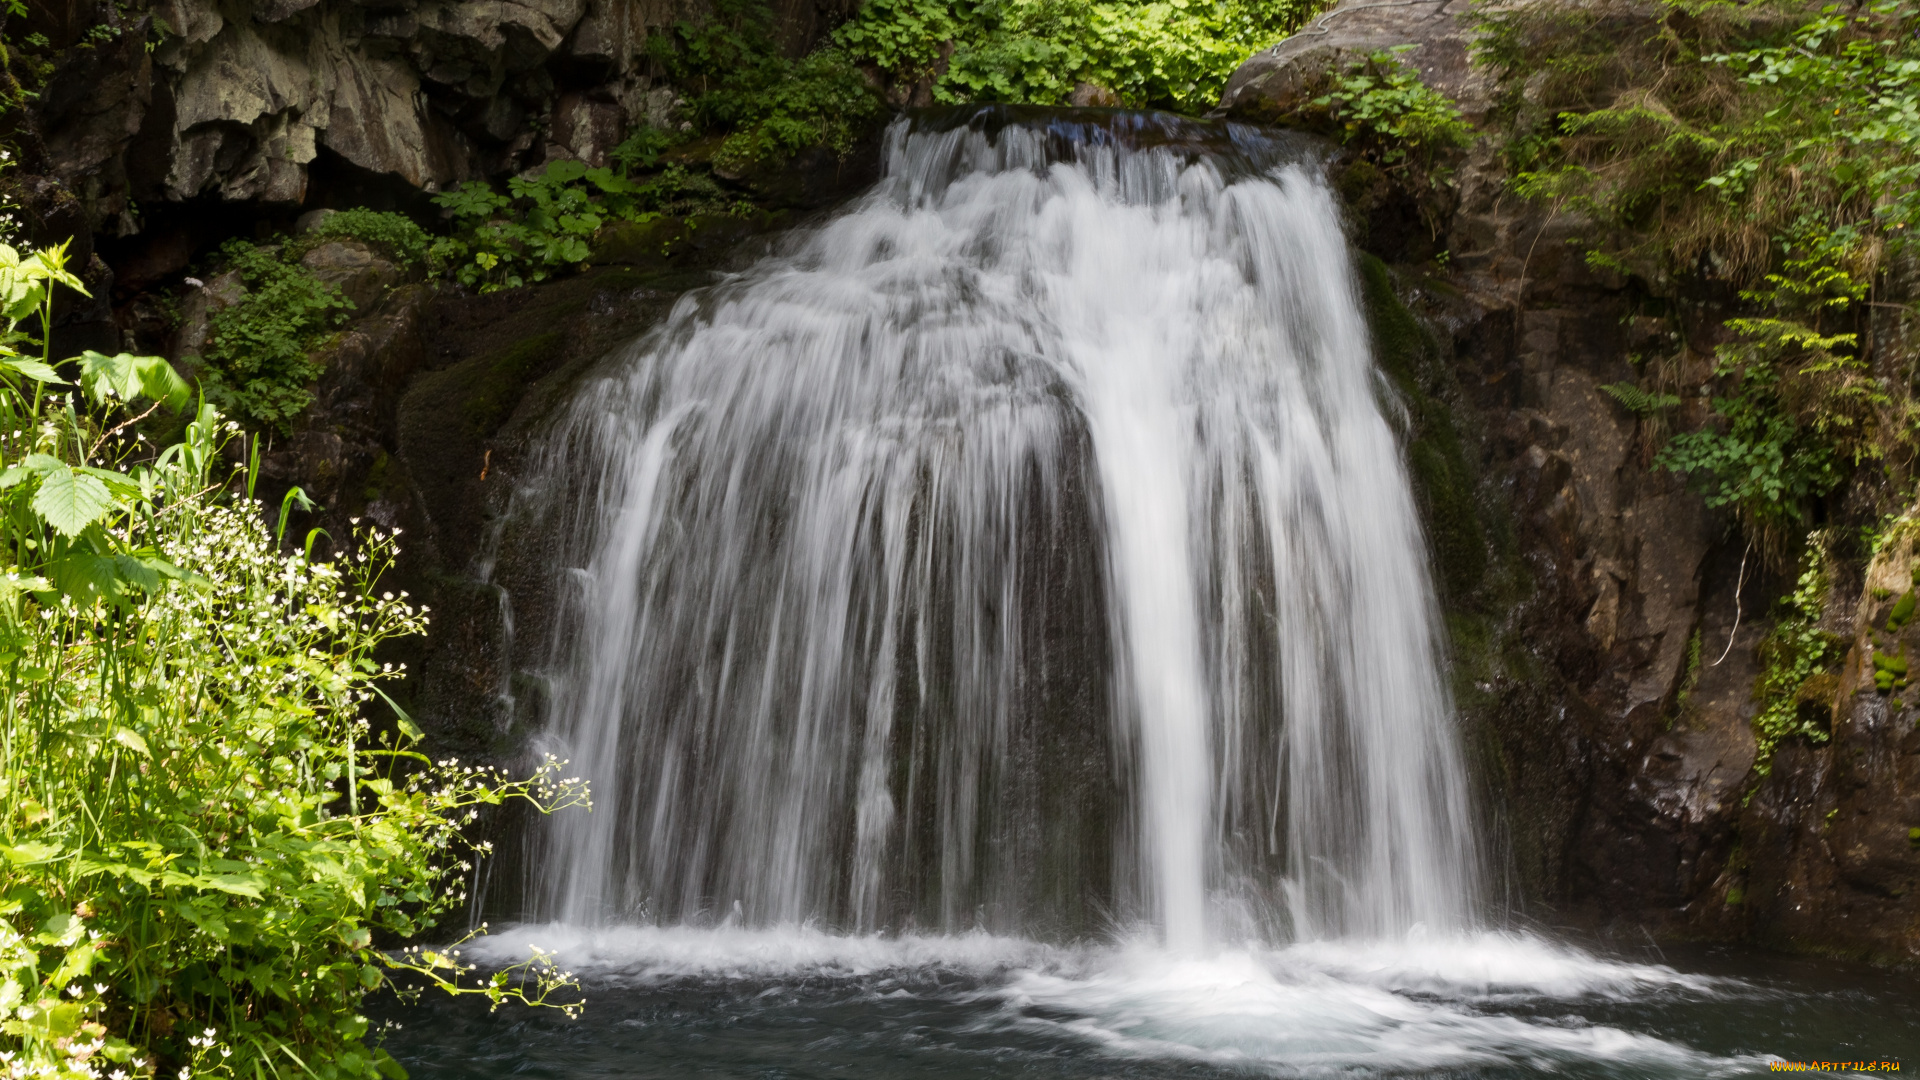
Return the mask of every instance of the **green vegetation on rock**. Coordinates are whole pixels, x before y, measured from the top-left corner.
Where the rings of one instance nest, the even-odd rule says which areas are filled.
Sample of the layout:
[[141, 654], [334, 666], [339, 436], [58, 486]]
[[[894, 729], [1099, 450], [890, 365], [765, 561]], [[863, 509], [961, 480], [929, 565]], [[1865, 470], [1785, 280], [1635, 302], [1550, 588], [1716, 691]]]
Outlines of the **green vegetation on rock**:
[[881, 99], [844, 51], [828, 46], [795, 61], [783, 55], [777, 46], [772, 8], [765, 0], [714, 0], [712, 16], [702, 22], [682, 21], [648, 39], [647, 50], [665, 69], [672, 83], [687, 90], [690, 122], [700, 130], [727, 133], [712, 160], [723, 168], [742, 168], [821, 146], [845, 156], [859, 133], [885, 111]]
[[428, 265], [434, 237], [410, 218], [398, 213], [375, 211], [364, 208], [352, 208], [327, 214], [307, 232], [292, 242], [287, 254], [294, 259], [327, 240], [343, 238], [359, 240], [375, 248], [404, 269]]
[[1384, 166], [1395, 167], [1413, 157], [1430, 166], [1435, 153], [1472, 144], [1474, 133], [1451, 98], [1424, 83], [1418, 71], [1403, 61], [1403, 55], [1415, 46], [1402, 46], [1378, 52], [1333, 74], [1329, 92], [1313, 100], [1313, 104], [1328, 111], [1329, 119], [1347, 141], [1363, 140], [1372, 145]]
[[1799, 736], [1817, 743], [1827, 741], [1832, 706], [1841, 684], [1833, 670], [1847, 651], [1845, 642], [1820, 626], [1831, 578], [1826, 538], [1818, 532], [1808, 538], [1804, 566], [1793, 591], [1779, 601], [1775, 624], [1759, 648], [1762, 670], [1754, 688], [1754, 698], [1761, 706], [1752, 723], [1758, 744], [1754, 768], [1759, 776], [1767, 776], [1780, 742]]
[[246, 292], [236, 302], [210, 312], [206, 345], [198, 357], [207, 396], [224, 410], [254, 426], [286, 429], [312, 400], [308, 388], [321, 371], [311, 354], [324, 336], [345, 321], [353, 306], [338, 290], [323, 283], [294, 262], [286, 261], [283, 250], [236, 239], [222, 246], [218, 256], [227, 269], [238, 274]]
[[[1660, 466], [1692, 475], [1713, 505], [1731, 507], [1770, 555], [1787, 562], [1824, 497], [1864, 469], [1873, 469], [1896, 504], [1910, 496], [1917, 416], [1913, 373], [1875, 370], [1877, 328], [1913, 314], [1911, 299], [1889, 280], [1920, 220], [1920, 8], [1904, 0], [1817, 11], [1785, 3], [1734, 4], [1717, 0], [1669, 0], [1637, 8], [1529, 4], [1491, 10], [1482, 20], [1481, 58], [1499, 74], [1508, 161], [1516, 191], [1586, 220], [1588, 261], [1666, 288], [1724, 289], [1738, 299], [1718, 354], [1710, 424], [1675, 437], [1657, 459]], [[1654, 382], [1673, 379], [1674, 364], [1654, 365]]]
[[934, 101], [946, 103], [998, 102], [1065, 105], [1078, 89], [1105, 93], [1107, 104], [1164, 107], [1197, 112], [1213, 107], [1227, 78], [1249, 54], [1277, 42], [1326, 5], [1309, 0], [1151, 0], [870, 0], [834, 37], [842, 48], [898, 86], [928, 80]]
[[[751, 210], [751, 204], [729, 196], [709, 177], [672, 163], [647, 180], [634, 180], [611, 168], [590, 168], [578, 161], [550, 163], [538, 176], [509, 179], [505, 195], [477, 180], [434, 198], [449, 213], [457, 232], [434, 243], [432, 254], [460, 284], [485, 292], [540, 282], [584, 264], [590, 258], [592, 241], [611, 225], [650, 223], [666, 214], [725, 213]], [[644, 158], [644, 152], [634, 150], [629, 160]]]

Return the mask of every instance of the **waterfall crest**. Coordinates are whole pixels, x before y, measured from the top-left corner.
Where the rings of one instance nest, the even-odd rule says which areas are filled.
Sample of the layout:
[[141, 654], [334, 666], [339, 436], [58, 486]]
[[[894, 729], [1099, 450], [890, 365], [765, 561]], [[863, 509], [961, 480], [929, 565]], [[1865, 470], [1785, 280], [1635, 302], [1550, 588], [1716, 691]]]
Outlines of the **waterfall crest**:
[[1254, 129], [1147, 114], [1036, 114], [986, 109], [894, 125], [879, 186], [773, 258], [681, 302], [664, 326], [622, 351], [581, 394], [541, 450], [521, 510], [552, 522], [563, 572], [546, 739], [593, 784], [595, 812], [559, 816], [535, 839], [535, 916], [568, 922], [807, 922], [849, 930], [991, 931], [1063, 938], [1149, 923], [1175, 950], [1246, 938], [1276, 941], [1466, 929], [1473, 919], [1477, 857], [1421, 532], [1332, 199], [1300, 148]]

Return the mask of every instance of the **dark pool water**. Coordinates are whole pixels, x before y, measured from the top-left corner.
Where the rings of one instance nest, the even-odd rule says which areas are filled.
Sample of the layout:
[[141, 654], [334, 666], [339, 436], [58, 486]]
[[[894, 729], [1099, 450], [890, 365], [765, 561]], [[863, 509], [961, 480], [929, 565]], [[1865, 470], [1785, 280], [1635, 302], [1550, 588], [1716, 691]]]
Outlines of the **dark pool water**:
[[1174, 958], [1144, 946], [1060, 949], [1004, 938], [846, 939], [809, 931], [635, 929], [586, 932], [546, 927], [511, 930], [473, 957], [484, 962], [522, 954], [529, 943], [556, 950], [581, 980], [589, 1003], [582, 1018], [441, 997], [410, 1006], [384, 1001], [375, 1019], [399, 1024], [385, 1043], [416, 1079], [738, 1077], [764, 1080], [839, 1077], [1207, 1078], [1212, 1077], [1729, 1077], [1773, 1075], [1769, 1060], [1920, 1063], [1920, 996], [1909, 977], [1859, 966], [1720, 949], [1634, 953], [1582, 950], [1520, 935], [1221, 951], [1206, 958]]

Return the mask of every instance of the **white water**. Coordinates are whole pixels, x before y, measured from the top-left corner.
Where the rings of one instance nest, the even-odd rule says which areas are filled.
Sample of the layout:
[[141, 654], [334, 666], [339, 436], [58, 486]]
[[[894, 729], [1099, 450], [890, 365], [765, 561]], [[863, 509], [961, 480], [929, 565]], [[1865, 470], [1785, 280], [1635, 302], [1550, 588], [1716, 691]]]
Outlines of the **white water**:
[[1766, 1071], [1766, 1055], [1715, 1056], [1667, 1039], [1580, 1017], [1621, 1004], [1721, 1002], [1728, 1009], [1780, 1008], [1770, 993], [1734, 980], [1683, 974], [1662, 965], [1611, 962], [1525, 936], [1489, 933], [1365, 943], [1339, 942], [1220, 949], [1205, 957], [1171, 952], [1151, 941], [1071, 948], [979, 933], [937, 936], [837, 936], [808, 927], [581, 927], [524, 925], [480, 942], [469, 955], [484, 962], [510, 963], [537, 945], [590, 984], [589, 996], [639, 988], [742, 982], [779, 1001], [793, 988], [840, 980], [876, 995], [962, 1002], [973, 1009], [972, 1029], [990, 1036], [1056, 1038], [1114, 1058], [1186, 1062], [1275, 1076], [1462, 1075], [1561, 1074], [1689, 1078], [1752, 1075]]
[[475, 946], [475, 959], [506, 961], [539, 944], [597, 985], [847, 978], [885, 993], [960, 994], [990, 1037], [1063, 1036], [1102, 1054], [1206, 1063], [1290, 1076], [1596, 1068], [1608, 1076], [1716, 1076], [1763, 1067], [1573, 1014], [1576, 1005], [1743, 997], [1742, 987], [1482, 929], [1476, 913], [1478, 859], [1419, 525], [1332, 202], [1314, 167], [1251, 131], [1132, 116], [1026, 125], [983, 111], [969, 128], [891, 132], [883, 183], [779, 255], [681, 303], [664, 327], [617, 355], [564, 419], [516, 506], [554, 536], [566, 562], [551, 661], [549, 744], [594, 785], [594, 813], [558, 815], [531, 851], [530, 906], [537, 920]]
[[1147, 923], [1169, 949], [1196, 953], [1215, 943], [1470, 929], [1477, 861], [1419, 525], [1370, 351], [1338, 215], [1315, 170], [1250, 132], [1123, 116], [1103, 124], [1002, 127], [987, 113], [969, 129], [892, 133], [880, 187], [780, 256], [689, 300], [584, 393], [548, 449], [541, 491], [573, 564], [555, 657], [552, 743], [594, 785], [596, 812], [560, 817], [537, 857], [535, 910], [570, 923], [716, 921], [1079, 935]]

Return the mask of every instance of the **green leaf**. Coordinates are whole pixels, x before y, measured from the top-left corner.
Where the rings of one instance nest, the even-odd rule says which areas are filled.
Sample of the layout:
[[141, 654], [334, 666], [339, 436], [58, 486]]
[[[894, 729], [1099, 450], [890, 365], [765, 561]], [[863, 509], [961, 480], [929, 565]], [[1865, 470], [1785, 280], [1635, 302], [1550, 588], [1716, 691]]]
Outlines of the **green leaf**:
[[164, 358], [153, 356], [134, 356], [126, 352], [110, 357], [89, 349], [79, 358], [82, 384], [98, 403], [116, 397], [126, 403], [143, 396], [176, 409], [184, 407], [191, 397], [191, 388]]
[[4, 855], [7, 860], [17, 865], [34, 865], [49, 862], [59, 858], [61, 850], [58, 846], [35, 842], [29, 842], [9, 847], [0, 847], [0, 855]]
[[408, 1080], [409, 1073], [384, 1049], [376, 1047], [373, 1051], [374, 1064], [379, 1073], [388, 1080]]
[[160, 587], [163, 579], [161, 574], [143, 560], [127, 555], [115, 555], [113, 559], [115, 575], [118, 581], [129, 584], [149, 593], [157, 591]]
[[86, 601], [116, 597], [119, 593], [120, 576], [118, 563], [115, 557], [98, 555], [84, 551], [70, 551], [49, 563], [48, 572], [54, 587], [64, 594]]
[[115, 729], [112, 736], [113, 741], [142, 756], [151, 756], [149, 749], [143, 737], [129, 728], [121, 727]]
[[11, 368], [27, 378], [42, 383], [56, 385], [67, 385], [58, 375], [54, 368], [42, 362], [28, 359], [12, 358], [0, 359], [0, 366]]
[[68, 468], [64, 468], [46, 475], [32, 502], [34, 511], [58, 532], [69, 537], [75, 537], [107, 514], [114, 504], [106, 486], [99, 478]]
[[258, 874], [248, 874], [221, 874], [196, 880], [196, 884], [232, 894], [255, 899], [261, 898], [261, 889], [267, 884]]

